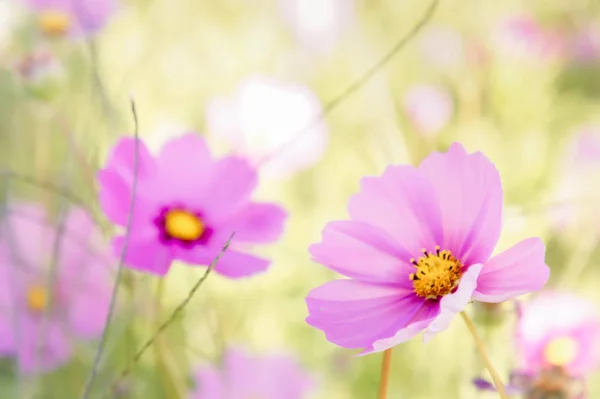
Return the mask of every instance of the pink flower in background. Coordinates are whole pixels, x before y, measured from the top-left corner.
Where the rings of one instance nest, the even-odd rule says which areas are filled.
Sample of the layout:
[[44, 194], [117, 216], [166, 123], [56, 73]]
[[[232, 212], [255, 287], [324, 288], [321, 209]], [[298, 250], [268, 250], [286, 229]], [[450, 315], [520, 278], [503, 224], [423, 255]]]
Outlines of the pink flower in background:
[[[4, 285], [0, 291], [0, 301], [3, 311], [0, 321], [0, 354], [16, 357], [20, 371], [27, 374], [52, 370], [69, 361], [73, 353], [74, 340], [88, 340], [98, 338], [102, 333], [109, 307], [113, 282], [115, 259], [88, 214], [80, 209], [71, 210], [65, 217], [62, 232], [57, 226], [50, 223], [43, 208], [35, 204], [18, 204], [9, 206], [8, 213], [1, 226], [0, 257], [0, 281]], [[54, 280], [50, 269], [57, 239], [59, 244]]]
[[560, 234], [570, 227], [575, 227], [577, 222], [587, 221], [597, 225], [600, 221], [596, 213], [590, 211], [594, 205], [594, 201], [598, 194], [595, 183], [598, 178], [600, 159], [600, 124], [586, 124], [576, 128], [572, 140], [567, 147], [562, 160], [561, 174], [555, 178], [556, 186], [550, 201], [556, 204], [548, 208], [548, 215], [553, 229]]
[[24, 81], [35, 84], [43, 82], [50, 79], [59, 77], [63, 71], [62, 66], [57, 58], [50, 51], [43, 49], [38, 49], [28, 54], [20, 60], [15, 67], [16, 70], [19, 75]]
[[597, 166], [600, 162], [600, 125], [594, 124], [589, 124], [579, 128], [576, 134], [575, 143], [575, 149], [573, 159], [574, 162], [581, 166]]
[[453, 100], [450, 93], [443, 88], [430, 85], [419, 84], [411, 87], [404, 97], [404, 106], [410, 120], [416, 129], [421, 133], [425, 135], [435, 135], [445, 128], [452, 118], [454, 111], [454, 107]]
[[217, 100], [207, 107], [207, 122], [209, 131], [217, 138], [223, 140], [236, 152], [247, 157], [253, 162], [265, 161], [259, 168], [269, 178], [284, 178], [313, 165], [323, 157], [328, 141], [328, 133], [323, 123], [316, 121], [321, 112], [321, 105], [317, 97], [306, 87], [294, 83], [282, 82], [269, 77], [255, 76], [244, 81], [232, 98]]
[[436, 26], [429, 28], [421, 34], [419, 41], [420, 43], [420, 48], [422, 55], [428, 63], [433, 65], [442, 69], [451, 69], [459, 67], [464, 61], [465, 57], [465, 46], [461, 34], [456, 30], [449, 27]]
[[549, 269], [544, 260], [545, 250], [543, 243], [537, 238], [530, 238], [490, 258], [501, 232], [503, 193], [499, 175], [493, 164], [482, 153], [468, 154], [460, 144], [453, 144], [447, 153], [432, 153], [417, 168], [407, 165], [389, 166], [382, 176], [363, 178], [361, 192], [350, 199], [348, 208], [351, 220], [333, 222], [324, 227], [322, 242], [309, 247], [314, 260], [350, 278], [331, 281], [311, 291], [306, 298], [309, 312], [307, 323], [325, 332], [327, 340], [345, 348], [364, 349], [363, 354], [382, 351], [408, 340], [425, 329], [424, 340], [447, 328], [455, 314], [463, 310], [471, 299], [483, 302], [496, 303], [543, 288], [549, 276]]
[[492, 44], [494, 49], [507, 56], [546, 61], [563, 58], [565, 50], [565, 40], [561, 35], [544, 28], [533, 17], [526, 15], [514, 15], [503, 18], [492, 34]]
[[[562, 398], [583, 399], [587, 397], [585, 378], [600, 365], [600, 315], [594, 303], [572, 294], [564, 292], [543, 292], [519, 309], [516, 336], [517, 352], [520, 362], [520, 367], [511, 373], [510, 383], [507, 387], [513, 393], [522, 393], [528, 398], [544, 398], [548, 396]], [[479, 378], [474, 381], [478, 390], [495, 391], [494, 386], [485, 379]]]
[[569, 293], [553, 292], [546, 292], [536, 297], [524, 306], [518, 325], [516, 340], [522, 362], [522, 370], [532, 373], [536, 373], [543, 369], [557, 367], [564, 368], [571, 376], [585, 376], [597, 368], [600, 364], [600, 315], [594, 303], [585, 299]]
[[570, 47], [573, 60], [581, 64], [585, 64], [597, 62], [600, 58], [600, 28], [595, 24], [581, 29], [572, 39]]
[[225, 362], [221, 369], [214, 366], [209, 366], [201, 369], [196, 373], [197, 388], [189, 397], [189, 399], [246, 399], [250, 398], [273, 399], [303, 399], [313, 388], [314, 382], [292, 357], [284, 355], [275, 356], [271, 355], [259, 357], [253, 356], [239, 350], [230, 349], [225, 356]]
[[308, 48], [318, 51], [326, 51], [332, 48], [337, 42], [341, 36], [354, 21], [355, 15], [355, 0], [279, 0], [279, 7], [284, 20], [288, 25], [301, 43]]
[[[170, 140], [164, 145], [157, 156], [151, 155], [144, 143], [140, 139], [138, 149], [138, 174], [135, 207], [125, 261], [131, 268], [163, 276], [167, 273], [173, 261], [178, 260], [194, 265], [208, 266], [219, 253], [231, 234], [235, 232], [233, 244], [223, 256], [215, 269], [218, 273], [235, 279], [265, 271], [270, 261], [246, 253], [245, 249], [251, 244], [264, 244], [276, 241], [282, 233], [286, 212], [276, 204], [251, 202], [250, 196], [257, 184], [257, 173], [246, 160], [232, 156], [214, 160], [201, 136], [191, 133]], [[109, 220], [119, 226], [126, 226], [128, 217], [134, 170], [135, 138], [122, 138], [111, 151], [106, 166], [97, 174], [100, 185], [100, 204]], [[115, 253], [121, 254], [125, 236], [120, 235], [113, 242]]]
[[117, 0], [22, 0], [36, 12], [40, 28], [47, 36], [61, 36], [66, 35], [79, 36], [93, 34], [103, 28], [116, 9]]

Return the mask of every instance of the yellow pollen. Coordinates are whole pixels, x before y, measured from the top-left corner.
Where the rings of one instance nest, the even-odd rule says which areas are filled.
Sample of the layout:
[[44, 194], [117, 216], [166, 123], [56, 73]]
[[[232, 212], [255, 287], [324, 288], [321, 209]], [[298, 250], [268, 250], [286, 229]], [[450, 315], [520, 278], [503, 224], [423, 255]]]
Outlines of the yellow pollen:
[[171, 210], [166, 214], [165, 221], [166, 219], [165, 227], [166, 231], [171, 237], [186, 241], [192, 241], [200, 238], [205, 230], [205, 226], [201, 220], [198, 217], [191, 213], [183, 210]]
[[460, 261], [453, 256], [451, 252], [446, 250], [440, 252], [440, 246], [435, 246], [435, 253], [430, 253], [423, 248], [423, 256], [416, 261], [413, 259], [409, 260], [414, 266], [417, 269], [415, 273], [411, 273], [409, 277], [413, 282], [414, 289], [417, 295], [429, 299], [436, 299], [450, 293], [457, 287], [462, 275], [462, 265]]
[[46, 35], [54, 37], [58, 36], [62, 36], [66, 34], [69, 30], [72, 22], [70, 17], [67, 13], [60, 11], [56, 11], [50, 10], [40, 14], [38, 18], [38, 23], [41, 29]]
[[26, 299], [28, 308], [35, 312], [40, 312], [46, 309], [48, 303], [48, 299], [47, 290], [43, 287], [38, 285], [34, 285], [28, 289]]
[[544, 350], [544, 359], [550, 364], [556, 366], [565, 366], [572, 362], [576, 358], [579, 349], [576, 341], [569, 337], [559, 337], [551, 340], [546, 346]]

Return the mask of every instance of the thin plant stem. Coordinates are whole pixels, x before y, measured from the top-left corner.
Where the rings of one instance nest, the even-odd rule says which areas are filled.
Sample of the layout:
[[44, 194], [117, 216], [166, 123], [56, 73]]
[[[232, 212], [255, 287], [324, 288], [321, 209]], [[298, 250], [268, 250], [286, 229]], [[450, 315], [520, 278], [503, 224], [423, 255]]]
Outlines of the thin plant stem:
[[135, 103], [132, 97], [131, 102], [131, 109], [134, 120], [134, 141], [135, 139], [133, 162], [133, 173], [130, 202], [129, 210], [127, 219], [123, 246], [120, 257], [114, 286], [110, 302], [109, 309], [99, 346], [96, 352], [91, 370], [83, 392], [82, 399], [87, 399], [90, 395], [107, 339], [110, 323], [115, 309], [118, 292], [123, 266], [125, 256], [127, 252], [131, 229], [136, 199], [137, 180], [138, 174], [139, 126]]
[[342, 92], [325, 104], [321, 113], [293, 136], [257, 162], [258, 167], [262, 166], [276, 155], [294, 146], [303, 135], [318, 123], [322, 121], [324, 117], [333, 111], [348, 98], [360, 89], [367, 83], [385, 66], [395, 57], [398, 52], [404, 48], [406, 44], [410, 42], [432, 18], [440, 0], [432, 0], [423, 15], [411, 29], [393, 45], [391, 49], [366, 71], [346, 87]]
[[378, 399], [387, 399], [387, 391], [391, 366], [392, 352], [391, 348], [384, 351], [383, 356], [381, 372], [380, 383], [378, 395]]
[[505, 387], [499, 375], [491, 363], [488, 356], [483, 343], [477, 332], [473, 323], [467, 314], [463, 310], [460, 314], [464, 321], [475, 342], [477, 348], [486, 368], [488, 371], [499, 394], [500, 398], [504, 399], [508, 399]]
[[179, 315], [189, 303], [197, 291], [207, 278], [212, 270], [215, 268], [221, 258], [227, 250], [236, 232], [233, 232], [218, 255], [211, 263], [199, 280], [197, 281], [189, 292], [187, 296], [175, 309], [171, 314], [169, 318], [162, 323], [151, 337], [145, 342], [119, 376], [110, 386], [110, 389], [107, 395], [115, 391], [121, 381], [130, 374], [133, 368], [137, 363], [148, 348], [152, 346], [163, 331], [171, 324], [172, 324]]

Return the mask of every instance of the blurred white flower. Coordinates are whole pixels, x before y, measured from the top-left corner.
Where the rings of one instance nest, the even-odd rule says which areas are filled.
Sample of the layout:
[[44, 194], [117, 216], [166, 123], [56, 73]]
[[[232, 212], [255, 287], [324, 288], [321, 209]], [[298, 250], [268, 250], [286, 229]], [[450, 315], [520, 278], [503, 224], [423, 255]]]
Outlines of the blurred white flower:
[[441, 87], [430, 85], [418, 84], [411, 87], [404, 97], [404, 106], [408, 116], [414, 126], [420, 133], [430, 136], [438, 134], [449, 122], [453, 116], [454, 106], [452, 97], [448, 91]]
[[355, 15], [355, 4], [354, 0], [279, 0], [280, 10], [284, 20], [289, 26], [299, 41], [304, 45], [309, 48], [317, 50], [327, 50], [334, 46], [347, 27], [352, 23]]
[[256, 162], [267, 159], [260, 167], [262, 173], [269, 178], [284, 178], [309, 167], [322, 158], [328, 141], [328, 132], [323, 123], [315, 121], [321, 112], [321, 105], [315, 94], [306, 87], [293, 83], [283, 82], [267, 77], [257, 76], [248, 79], [242, 83], [232, 98], [214, 100], [207, 108], [207, 120], [208, 130], [214, 137], [225, 141], [234, 152], [241, 154]]
[[3, 51], [7, 47], [12, 35], [13, 31], [23, 14], [23, 8], [13, 0], [0, 0], [0, 51]]
[[436, 26], [428, 29], [423, 33], [419, 41], [421, 53], [425, 60], [435, 66], [442, 69], [450, 69], [459, 67], [463, 63], [465, 56], [465, 51], [463, 39], [458, 31], [448, 27]]

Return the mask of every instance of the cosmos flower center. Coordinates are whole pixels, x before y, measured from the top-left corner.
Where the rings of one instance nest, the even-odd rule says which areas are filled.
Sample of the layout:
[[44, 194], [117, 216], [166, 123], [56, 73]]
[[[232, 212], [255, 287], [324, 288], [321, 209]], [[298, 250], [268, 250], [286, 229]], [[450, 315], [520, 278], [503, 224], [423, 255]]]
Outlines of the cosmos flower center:
[[205, 231], [206, 227], [202, 220], [194, 214], [184, 210], [174, 209], [168, 211], [165, 216], [165, 230], [171, 237], [186, 241], [193, 241], [199, 239]]
[[49, 36], [61, 36], [67, 33], [70, 27], [72, 22], [70, 17], [67, 13], [60, 11], [53, 10], [49, 10], [40, 14], [38, 18], [38, 23], [42, 31]]
[[462, 265], [460, 261], [454, 257], [450, 251], [446, 250], [440, 250], [440, 246], [435, 246], [435, 252], [430, 252], [424, 249], [422, 250], [423, 254], [416, 262], [413, 258], [410, 261], [416, 269], [416, 273], [411, 273], [409, 277], [412, 282], [416, 294], [427, 299], [436, 299], [450, 293], [457, 287], [462, 275]]
[[37, 285], [33, 285], [27, 290], [26, 297], [27, 306], [31, 311], [38, 312], [42, 312], [47, 308], [48, 304], [48, 297], [47, 290], [43, 286]]
[[547, 362], [555, 366], [564, 366], [572, 362], [576, 358], [578, 351], [578, 345], [576, 341], [569, 337], [559, 337], [551, 340], [546, 346], [544, 350], [544, 357]]

